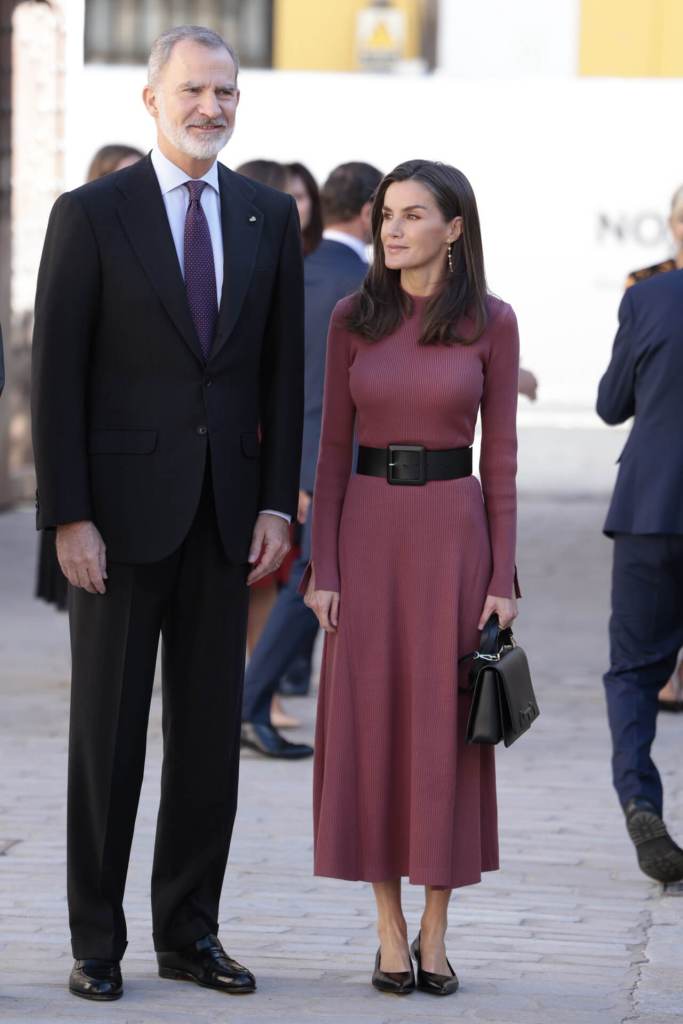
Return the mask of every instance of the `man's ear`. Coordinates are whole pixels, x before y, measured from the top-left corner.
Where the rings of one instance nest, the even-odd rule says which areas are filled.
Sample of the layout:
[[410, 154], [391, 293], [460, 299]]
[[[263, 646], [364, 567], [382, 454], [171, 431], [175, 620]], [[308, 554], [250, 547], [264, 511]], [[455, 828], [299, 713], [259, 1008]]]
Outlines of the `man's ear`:
[[362, 224], [365, 229], [371, 231], [372, 225], [372, 201], [367, 201], [361, 208], [360, 215]]
[[157, 117], [159, 112], [155, 93], [150, 85], [146, 85], [143, 90], [142, 95], [143, 101], [148, 112], [152, 117]]

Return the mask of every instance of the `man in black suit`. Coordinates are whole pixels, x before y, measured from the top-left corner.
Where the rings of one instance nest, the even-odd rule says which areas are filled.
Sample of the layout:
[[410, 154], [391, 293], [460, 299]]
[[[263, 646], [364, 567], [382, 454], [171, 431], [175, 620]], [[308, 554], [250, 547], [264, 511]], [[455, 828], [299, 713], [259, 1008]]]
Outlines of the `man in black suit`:
[[119, 963], [126, 945], [123, 893], [144, 763], [146, 730], [159, 636], [162, 640], [164, 762], [152, 881], [154, 940], [161, 977], [190, 979], [231, 993], [254, 990], [254, 976], [226, 954], [217, 938], [219, 901], [236, 805], [248, 584], [276, 568], [288, 551], [288, 523], [297, 508], [303, 401], [303, 300], [301, 246], [295, 202], [287, 195], [243, 179], [215, 161], [232, 132], [239, 98], [236, 57], [227, 43], [209, 30], [183, 27], [166, 33], [153, 45], [144, 102], [157, 123], [157, 145], [147, 159], [58, 198], [50, 218], [39, 275], [34, 336], [33, 424], [39, 494], [38, 527], [57, 530], [58, 560], [70, 583], [70, 622], [73, 659], [68, 798], [68, 893], [74, 964], [69, 987], [78, 996], [115, 999], [123, 992]]
[[597, 410], [607, 424], [618, 424], [634, 416], [634, 424], [622, 454], [617, 482], [605, 526], [605, 533], [614, 539], [614, 553], [610, 631], [610, 667], [604, 678], [612, 739], [614, 784], [625, 813], [628, 831], [635, 845], [641, 870], [652, 878], [666, 883], [683, 879], [683, 852], [669, 835], [662, 820], [663, 796], [661, 779], [650, 754], [656, 728], [658, 692], [673, 671], [683, 640], [683, 432], [681, 428], [683, 401], [683, 270], [659, 275], [630, 288], [624, 295], [619, 312], [620, 323], [610, 364], [600, 383]]
[[358, 288], [367, 270], [365, 251], [372, 238], [371, 221], [371, 199], [381, 179], [381, 172], [366, 163], [350, 162], [339, 166], [330, 174], [320, 193], [326, 227], [321, 244], [304, 261], [305, 295], [305, 404], [299, 518], [304, 522], [300, 556], [292, 568], [288, 583], [282, 588], [247, 668], [244, 695], [242, 743], [266, 756], [291, 759], [310, 755], [314, 751], [309, 745], [289, 743], [273, 726], [270, 717], [271, 701], [280, 680], [302, 649], [310, 651], [318, 630], [317, 618], [304, 604], [297, 587], [310, 556], [311, 530], [310, 500], [313, 493], [321, 426], [327, 331], [332, 310], [338, 301]]

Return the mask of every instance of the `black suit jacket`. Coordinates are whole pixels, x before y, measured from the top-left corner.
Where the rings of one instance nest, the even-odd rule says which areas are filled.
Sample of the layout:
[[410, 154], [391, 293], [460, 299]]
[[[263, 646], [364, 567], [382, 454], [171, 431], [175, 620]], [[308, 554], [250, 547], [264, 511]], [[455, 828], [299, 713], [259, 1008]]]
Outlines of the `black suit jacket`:
[[224, 281], [214, 342], [207, 364], [202, 358], [158, 181], [149, 156], [138, 163], [59, 197], [50, 217], [38, 279], [33, 350], [33, 433], [38, 483], [38, 527], [47, 528], [72, 521], [92, 519], [102, 532], [110, 560], [136, 563], [158, 561], [172, 552], [183, 540], [195, 514], [205, 474], [205, 460], [210, 457], [218, 523], [227, 557], [236, 562], [246, 561], [253, 525], [259, 508], [296, 514], [303, 408], [303, 292], [301, 246], [295, 202], [289, 196], [246, 179], [219, 165], [224, 261]]
[[660, 534], [683, 534], [683, 271], [679, 270], [653, 277], [628, 289], [623, 298], [619, 312], [619, 327], [610, 364], [599, 385], [597, 412], [607, 424], [618, 424], [634, 416], [633, 427], [620, 457], [620, 468], [605, 526], [605, 533]]
[[357, 290], [369, 267], [348, 245], [325, 238], [304, 262], [305, 302], [305, 401], [301, 480], [301, 489], [313, 493], [321, 429], [327, 335], [331, 313], [339, 300]]

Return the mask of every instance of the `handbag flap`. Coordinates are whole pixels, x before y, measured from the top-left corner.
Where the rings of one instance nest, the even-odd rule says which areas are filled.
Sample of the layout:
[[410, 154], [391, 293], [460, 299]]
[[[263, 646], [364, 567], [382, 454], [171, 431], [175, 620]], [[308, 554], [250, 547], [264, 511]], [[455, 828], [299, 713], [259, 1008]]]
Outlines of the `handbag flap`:
[[528, 662], [525, 652], [519, 647], [514, 647], [503, 652], [500, 661], [492, 667], [498, 679], [501, 702], [503, 736], [506, 747], [510, 745], [525, 732], [539, 716], [540, 712], [533, 688]]
[[475, 686], [467, 724], [466, 737], [469, 743], [478, 743], [497, 744], [503, 737], [500, 692], [499, 682], [496, 673], [487, 668], [480, 672]]

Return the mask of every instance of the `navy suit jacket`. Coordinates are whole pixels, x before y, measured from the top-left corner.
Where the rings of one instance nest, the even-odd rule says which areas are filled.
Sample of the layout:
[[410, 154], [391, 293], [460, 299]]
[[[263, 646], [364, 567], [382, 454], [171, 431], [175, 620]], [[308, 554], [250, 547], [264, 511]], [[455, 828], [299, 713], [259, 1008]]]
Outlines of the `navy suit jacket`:
[[606, 423], [613, 425], [634, 417], [633, 427], [621, 455], [618, 477], [604, 529], [605, 533], [656, 534], [683, 534], [683, 269], [662, 274], [637, 284], [625, 292], [619, 311], [619, 324], [610, 364], [599, 385], [597, 412]]
[[301, 480], [300, 485], [302, 490], [313, 493], [321, 428], [327, 336], [331, 313], [339, 300], [357, 290], [367, 271], [367, 264], [351, 247], [337, 241], [323, 239], [319, 246], [304, 260], [305, 318], [305, 401]]

